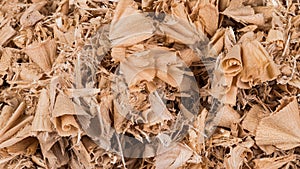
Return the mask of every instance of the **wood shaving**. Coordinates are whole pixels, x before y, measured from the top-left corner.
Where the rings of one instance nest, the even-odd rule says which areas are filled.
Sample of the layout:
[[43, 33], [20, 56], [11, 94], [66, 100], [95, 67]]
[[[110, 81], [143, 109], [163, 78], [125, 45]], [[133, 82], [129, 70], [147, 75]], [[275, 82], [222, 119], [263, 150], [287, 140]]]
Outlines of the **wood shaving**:
[[64, 168], [138, 168], [157, 169], [240, 168], [274, 169], [281, 168], [299, 168], [300, 126], [300, 6], [298, 1], [267, 0], [208, 0], [204, 1], [194, 0], [183, 1], [165, 0], [29, 0], [6, 0], [0, 3], [0, 168], [37, 168], [41, 169]]

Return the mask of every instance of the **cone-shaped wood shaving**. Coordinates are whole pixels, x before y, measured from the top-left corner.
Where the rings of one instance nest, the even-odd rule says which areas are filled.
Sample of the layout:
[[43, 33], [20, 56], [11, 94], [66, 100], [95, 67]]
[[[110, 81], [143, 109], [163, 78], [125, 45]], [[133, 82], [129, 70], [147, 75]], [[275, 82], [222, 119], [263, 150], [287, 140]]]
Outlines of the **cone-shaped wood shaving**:
[[[0, 169], [21, 168], [55, 169], [60, 168], [83, 169], [108, 169], [112, 168], [135, 169], [166, 169], [212, 169], [255, 169], [300, 168], [300, 99], [300, 10], [299, 1], [267, 0], [188, 0], [182, 1], [172, 0], [1, 0], [0, 8]], [[141, 149], [138, 145], [152, 142], [152, 140], [161, 142], [160, 146], [147, 145]], [[134, 140], [124, 143], [124, 134]], [[141, 155], [133, 158], [129, 155]]]
[[185, 146], [183, 145], [175, 145], [174, 148], [163, 150], [164, 153], [163, 153], [155, 158], [155, 163], [156, 167], [160, 169], [167, 168], [175, 168], [179, 167], [192, 156], [192, 151]]
[[260, 146], [274, 146], [281, 149], [286, 150], [299, 146], [300, 140], [300, 136], [299, 132], [300, 126], [300, 116], [299, 107], [295, 97], [287, 98], [281, 102], [284, 106], [279, 107], [279, 110], [275, 112], [269, 116], [262, 119], [259, 124], [257, 128], [256, 135], [256, 143]]
[[51, 67], [56, 56], [56, 45], [54, 40], [53, 39], [51, 40], [47, 40], [43, 42], [34, 44], [30, 46], [25, 49], [25, 53], [38, 65], [39, 65], [42, 70], [46, 71], [50, 71], [51, 69]]
[[43, 89], [39, 97], [39, 101], [37, 105], [35, 116], [33, 120], [32, 125], [33, 131], [44, 131], [49, 132], [53, 131], [53, 127], [51, 122], [50, 119], [50, 103], [49, 94], [47, 90]]
[[227, 105], [226, 105], [222, 107], [218, 112], [215, 119], [213, 120], [215, 121], [214, 123], [219, 126], [230, 128], [233, 123], [238, 123], [239, 121], [240, 115], [231, 107]]
[[268, 115], [264, 109], [257, 105], [254, 105], [250, 110], [250, 111], [246, 113], [245, 118], [243, 120], [242, 124], [243, 128], [251, 132], [251, 133], [255, 133], [258, 125], [260, 121], [262, 118], [267, 116]]
[[224, 71], [225, 76], [236, 76], [242, 69], [241, 51], [241, 49], [239, 45], [236, 45], [230, 49], [229, 50], [225, 57], [223, 58], [221, 62], [221, 66]]
[[279, 74], [280, 73], [278, 68], [270, 58], [269, 54], [267, 52], [263, 47], [258, 41], [251, 41], [245, 40], [242, 44], [242, 51], [243, 66], [244, 66], [243, 70], [242, 70], [237, 82], [237, 85], [242, 88], [248, 88], [259, 83], [272, 80], [276, 78]]
[[52, 114], [53, 119], [52, 120], [57, 131], [59, 135], [63, 136], [67, 136], [72, 135], [74, 136], [78, 134], [79, 130], [79, 126], [75, 119], [74, 115], [84, 115], [82, 109], [78, 108], [77, 107], [68, 97], [63, 95], [64, 94], [59, 94], [56, 99], [55, 105]]
[[254, 9], [250, 6], [245, 6], [241, 3], [244, 1], [236, 0], [232, 0], [227, 8], [222, 12], [223, 14], [233, 18], [234, 19], [239, 22], [246, 23], [248, 23], [258, 25], [263, 25], [264, 23], [264, 19], [263, 14], [259, 13], [260, 14], [256, 14]]
[[263, 158], [254, 160], [255, 166], [255, 168], [264, 169], [276, 169], [280, 168], [286, 164], [291, 162], [296, 161], [296, 155], [285, 155], [287, 156], [283, 156], [275, 158]]

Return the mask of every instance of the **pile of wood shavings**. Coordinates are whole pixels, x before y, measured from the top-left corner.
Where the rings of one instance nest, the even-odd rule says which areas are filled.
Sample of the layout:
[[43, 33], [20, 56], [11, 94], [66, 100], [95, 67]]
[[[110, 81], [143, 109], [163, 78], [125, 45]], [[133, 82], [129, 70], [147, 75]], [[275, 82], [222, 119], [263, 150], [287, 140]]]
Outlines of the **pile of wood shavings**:
[[[143, 0], [139, 1], [123, 0], [118, 2], [106, 0], [56, 0], [52, 1], [36, 0], [7, 0], [0, 3], [0, 168], [234, 168], [299, 168], [300, 120], [299, 112], [300, 80], [300, 27], [300, 3], [292, 1], [234, 0], [205, 1], [189, 0], [183, 1], [161, 0], [155, 1]], [[93, 96], [93, 104], [100, 107], [104, 133], [109, 139], [111, 126], [119, 133], [125, 133], [140, 139], [167, 131], [172, 123], [176, 122], [182, 104], [178, 100], [179, 84], [188, 83], [184, 78], [194, 76], [198, 84], [197, 88], [187, 87], [187, 91], [194, 90], [200, 93], [199, 112], [187, 134], [175, 147], [155, 157], [149, 158], [127, 158], [103, 149], [84, 130], [78, 119], [97, 114], [93, 112], [76, 111], [76, 96], [83, 94]], [[132, 120], [124, 118], [119, 102], [122, 98], [115, 98], [111, 93], [117, 67], [121, 70], [130, 89], [130, 104], [148, 118], [136, 117], [142, 119], [145, 125], [137, 124]], [[75, 79], [79, 54], [91, 41], [97, 47], [96, 55], [101, 57], [101, 62], [95, 67], [86, 67], [85, 71], [91, 71], [94, 76]], [[151, 93], [157, 89], [161, 90], [168, 102], [166, 106]], [[178, 68], [178, 56], [192, 71], [192, 75]], [[84, 87], [97, 87], [92, 90], [74, 89], [74, 85], [84, 83]], [[110, 38], [100, 37], [93, 37], [101, 29], [105, 30]], [[135, 57], [144, 50], [150, 53], [142, 57]], [[209, 135], [205, 134], [210, 130], [208, 126], [212, 126], [215, 130]], [[138, 71], [140, 75], [132, 77], [131, 71]], [[161, 115], [156, 109], [166, 107]], [[148, 17], [144, 13], [155, 14]], [[216, 101], [217, 109], [212, 108]]]

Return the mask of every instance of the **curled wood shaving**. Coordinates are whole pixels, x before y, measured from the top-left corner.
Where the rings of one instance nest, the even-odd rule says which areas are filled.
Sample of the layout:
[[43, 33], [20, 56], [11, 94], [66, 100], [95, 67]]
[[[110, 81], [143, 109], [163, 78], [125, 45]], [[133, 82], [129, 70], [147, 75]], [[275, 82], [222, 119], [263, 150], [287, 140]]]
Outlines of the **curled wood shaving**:
[[[230, 153], [228, 154], [229, 158], [228, 156], [224, 161], [225, 163], [225, 167], [230, 169], [241, 168], [243, 164], [243, 162], [247, 160], [248, 159], [246, 158], [251, 159], [251, 150], [250, 152], [249, 148], [238, 145], [238, 146], [234, 147], [236, 148], [231, 149]], [[249, 155], [246, 153], [250, 153]]]
[[240, 74], [239, 74], [237, 82], [237, 86], [241, 88], [249, 88], [253, 86], [263, 82], [272, 80], [276, 78], [280, 73], [279, 69], [278, 68], [276, 64], [271, 60], [269, 55], [263, 46], [257, 41], [256, 40], [252, 41], [245, 40], [242, 44], [242, 55], [243, 65], [244, 67]]
[[170, 149], [163, 150], [164, 152], [156, 157], [155, 160], [155, 164], [158, 169], [163, 168], [176, 168], [182, 166], [192, 155], [192, 151], [189, 149], [184, 145], [179, 144], [179, 145], [174, 146], [173, 148], [168, 148]]
[[249, 6], [244, 6], [240, 0], [232, 0], [227, 8], [222, 12], [223, 14], [233, 18], [234, 19], [239, 22], [246, 24], [250, 23], [252, 24], [259, 25], [263, 25], [264, 23], [264, 16], [261, 14], [256, 14], [253, 8]]
[[224, 127], [230, 128], [233, 123], [238, 123], [239, 121], [240, 115], [231, 107], [227, 105], [225, 105], [219, 110], [214, 120], [216, 125]]
[[149, 50], [142, 53], [137, 53], [127, 57], [125, 61], [121, 62], [120, 67], [121, 71], [124, 72], [125, 78], [130, 87], [144, 80], [151, 82], [156, 77], [157, 77], [174, 87], [179, 86], [182, 82], [184, 72], [177, 68], [177, 66], [181, 66], [182, 64], [176, 55], [176, 53], [165, 48], [159, 47], [154, 47]]
[[295, 161], [297, 157], [296, 155], [285, 155], [287, 156], [283, 156], [274, 158], [267, 158], [255, 159], [254, 162], [255, 164], [255, 168], [266, 169], [275, 169], [280, 168], [286, 164], [290, 162]]
[[74, 115], [86, 115], [83, 110], [82, 110], [75, 105], [71, 100], [62, 94], [59, 94], [56, 99], [55, 105], [53, 110], [52, 113], [52, 120], [56, 129], [61, 136], [70, 136], [70, 135], [74, 136], [78, 134], [80, 130], [80, 128], [75, 119]]
[[[299, 168], [299, 103], [300, 81], [299, 46], [300, 30], [299, 3], [292, 1], [235, 0], [203, 1], [195, 0], [183, 1], [161, 0], [122, 1], [112, 0], [55, 0], [51, 1], [37, 0], [7, 0], [0, 3], [0, 168], [193, 168]], [[124, 138], [114, 139], [117, 134], [128, 136], [137, 141], [134, 149], [128, 149], [132, 142], [122, 145]], [[151, 158], [126, 158], [127, 151], [133, 154], [158, 155]], [[152, 140], [153, 136], [157, 141], [162, 143], [162, 147], [139, 146]], [[186, 129], [187, 135], [172, 147], [173, 140]], [[192, 92], [201, 93], [198, 101], [188, 102], [196, 97]], [[194, 119], [194, 124], [182, 125], [186, 119]], [[112, 147], [122, 153], [115, 153], [105, 148]], [[198, 84], [192, 83], [194, 77]]]
[[249, 110], [251, 111], [247, 112], [245, 118], [243, 119], [242, 126], [247, 130], [254, 134], [255, 132], [256, 134], [256, 130], [259, 123], [262, 118], [267, 116], [269, 114], [265, 113], [265, 111], [264, 109], [257, 105], [255, 105]]
[[40, 68], [46, 72], [50, 71], [55, 58], [56, 58], [56, 45], [54, 40], [53, 39], [51, 40], [47, 40], [43, 42], [39, 43], [36, 43], [29, 46], [24, 50], [25, 52], [30, 58], [34, 62], [38, 65], [40, 66]]
[[[282, 101], [281, 105], [276, 112], [267, 117], [265, 117], [260, 121], [256, 131], [256, 135], [255, 139], [257, 144], [260, 146], [274, 146], [281, 149], [286, 150], [299, 146], [299, 135], [297, 131], [300, 126], [299, 121], [299, 108], [297, 103], [296, 98], [292, 97], [293, 98], [287, 98]], [[267, 153], [272, 153], [266, 149]]]
[[229, 50], [225, 57], [223, 58], [222, 59], [220, 65], [221, 63], [221, 68], [224, 72], [224, 75], [227, 76], [235, 76], [239, 73], [240, 73], [243, 68], [241, 57], [241, 49], [239, 45], [235, 45], [230, 49]]
[[47, 167], [51, 167], [58, 168], [63, 166], [67, 164], [69, 160], [69, 153], [66, 152], [68, 144], [66, 140], [63, 138], [59, 138], [57, 134], [55, 133], [50, 133], [42, 132], [37, 135], [41, 149], [41, 150], [43, 154], [44, 160]]
[[[15, 136], [1, 143], [0, 146], [3, 152], [8, 155], [4, 155], [4, 157], [2, 153], [1, 157], [4, 158], [8, 158], [9, 160], [9, 156], [13, 156], [15, 157], [21, 155], [25, 155], [29, 156], [34, 154], [36, 152], [38, 144], [38, 142], [35, 137], [31, 137], [32, 134], [30, 132], [31, 127], [28, 125], [27, 125], [16, 133]], [[2, 162], [1, 162], [4, 166], [6, 164]], [[10, 129], [8, 133], [11, 131]]]
[[[133, 0], [130, 0], [126, 1], [122, 1], [117, 5], [116, 12], [112, 21], [110, 29], [110, 34], [109, 36], [113, 46], [120, 46], [124, 45], [129, 46], [142, 41], [149, 38], [153, 35], [154, 31], [154, 27], [152, 23], [152, 20], [148, 19], [142, 14], [138, 12], [135, 2]], [[142, 22], [145, 24], [138, 24]]]
[[49, 94], [47, 90], [45, 89], [43, 89], [40, 94], [38, 104], [37, 104], [35, 116], [33, 120], [32, 125], [33, 130], [31, 131], [44, 131], [49, 132], [53, 131], [53, 127], [51, 122], [50, 119], [50, 103]]
[[199, 5], [199, 17], [201, 18], [200, 20], [204, 23], [202, 23], [205, 27], [205, 31], [210, 35], [214, 35], [218, 27], [218, 18], [219, 20], [218, 11], [219, 13], [217, 6], [214, 5], [210, 3], [207, 4]]

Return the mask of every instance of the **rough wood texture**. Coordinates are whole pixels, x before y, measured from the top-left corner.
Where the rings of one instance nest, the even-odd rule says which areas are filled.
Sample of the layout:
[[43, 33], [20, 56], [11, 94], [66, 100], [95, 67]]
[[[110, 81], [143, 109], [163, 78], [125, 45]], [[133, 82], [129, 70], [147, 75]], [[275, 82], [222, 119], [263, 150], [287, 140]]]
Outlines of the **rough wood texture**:
[[[179, 169], [222, 168], [234, 169], [243, 168], [271, 169], [284, 168], [300, 168], [300, 44], [300, 1], [265, 0], [82, 0], [2, 0], [0, 6], [0, 168], [138, 168]], [[164, 146], [174, 142], [173, 147], [158, 147], [145, 146], [142, 158], [133, 158], [125, 153], [135, 153], [134, 148], [122, 147], [122, 142], [116, 140], [115, 147], [121, 147], [119, 151], [113, 152], [105, 148], [112, 147], [113, 137], [124, 134], [133, 138], [141, 143], [156, 137]], [[184, 99], [194, 100], [187, 104]], [[177, 139], [181, 133], [184, 138]], [[194, 119], [190, 124], [187, 119]]]

